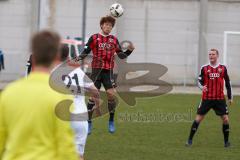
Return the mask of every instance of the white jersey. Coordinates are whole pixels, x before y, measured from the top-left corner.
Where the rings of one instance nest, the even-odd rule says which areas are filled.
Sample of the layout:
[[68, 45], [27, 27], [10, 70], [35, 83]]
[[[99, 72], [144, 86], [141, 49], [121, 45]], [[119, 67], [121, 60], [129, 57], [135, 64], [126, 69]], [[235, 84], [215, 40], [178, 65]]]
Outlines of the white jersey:
[[[78, 83], [80, 84], [76, 84], [76, 81], [74, 80], [72, 80], [72, 84], [70, 85], [74, 86], [78, 86], [77, 85], [81, 86], [81, 88], [89, 88], [95, 84], [92, 82], [84, 82], [84, 78], [85, 74], [80, 68], [78, 68], [74, 70], [68, 75], [71, 77], [73, 77], [77, 75], [78, 79]], [[78, 113], [86, 113], [87, 111], [87, 107], [85, 101], [84, 90], [82, 90], [81, 93], [81, 95], [74, 95], [74, 108], [73, 113], [77, 114]], [[64, 83], [67, 84], [67, 80], [65, 79]]]
[[[71, 124], [75, 132], [75, 141], [78, 153], [82, 156], [83, 156], [86, 142], [87, 138], [88, 130], [88, 122], [86, 121], [72, 121]], [[85, 73], [79, 68], [78, 68], [74, 70], [69, 74], [69, 77], [77, 77], [77, 82], [80, 84], [76, 84], [76, 79], [74, 80], [72, 80], [72, 84], [70, 85], [77, 86], [77, 85], [80, 86], [82, 88], [89, 88], [95, 84], [92, 82], [85, 82], [84, 79]], [[81, 93], [81, 95], [75, 95], [74, 98], [74, 108], [72, 112], [76, 114], [82, 113], [86, 113], [88, 112], [87, 107], [85, 101], [84, 90], [82, 90]], [[65, 79], [64, 83], [67, 84], [67, 80]]]

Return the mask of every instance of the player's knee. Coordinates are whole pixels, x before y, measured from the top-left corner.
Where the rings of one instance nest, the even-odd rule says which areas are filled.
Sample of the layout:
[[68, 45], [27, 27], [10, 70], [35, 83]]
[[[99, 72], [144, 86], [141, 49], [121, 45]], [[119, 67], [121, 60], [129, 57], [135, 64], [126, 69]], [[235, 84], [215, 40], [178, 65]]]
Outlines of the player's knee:
[[228, 124], [229, 123], [229, 119], [228, 116], [223, 116], [222, 119], [224, 124]]
[[109, 101], [114, 101], [115, 99], [115, 94], [112, 92], [107, 92], [107, 97]]
[[200, 123], [204, 118], [204, 116], [202, 115], [197, 115], [195, 119], [196, 122]]

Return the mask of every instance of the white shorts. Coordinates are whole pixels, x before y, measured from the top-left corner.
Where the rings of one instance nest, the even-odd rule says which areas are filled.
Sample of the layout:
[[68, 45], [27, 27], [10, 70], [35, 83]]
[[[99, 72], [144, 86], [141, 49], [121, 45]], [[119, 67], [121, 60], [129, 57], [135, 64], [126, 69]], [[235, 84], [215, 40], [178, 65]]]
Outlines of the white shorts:
[[88, 122], [86, 121], [72, 121], [71, 124], [73, 129], [75, 133], [75, 142], [77, 149], [78, 153], [82, 156], [83, 156], [86, 142], [88, 133]]

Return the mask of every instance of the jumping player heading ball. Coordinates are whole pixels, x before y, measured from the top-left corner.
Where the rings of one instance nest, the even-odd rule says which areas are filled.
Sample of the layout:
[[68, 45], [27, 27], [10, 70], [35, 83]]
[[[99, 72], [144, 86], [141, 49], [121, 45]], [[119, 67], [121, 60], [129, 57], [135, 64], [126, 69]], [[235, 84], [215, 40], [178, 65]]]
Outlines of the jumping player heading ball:
[[[114, 89], [116, 85], [113, 78], [114, 58], [115, 54], [121, 59], [127, 58], [132, 52], [135, 48], [131, 43], [124, 53], [122, 49], [116, 36], [110, 34], [115, 24], [116, 19], [111, 16], [106, 16], [101, 18], [100, 23], [101, 30], [100, 33], [93, 34], [89, 39], [84, 49], [79, 58], [83, 59], [92, 51], [93, 55], [92, 64], [92, 70], [91, 77], [96, 87], [100, 90], [102, 83], [106, 91], [108, 100], [108, 109], [110, 114], [109, 123], [109, 133], [115, 133], [114, 119], [114, 115], [116, 106], [116, 102], [115, 97], [116, 93]], [[92, 109], [95, 105], [93, 100], [90, 98], [87, 106], [89, 113], [89, 119], [88, 123], [89, 123], [88, 133], [90, 134], [92, 129]]]

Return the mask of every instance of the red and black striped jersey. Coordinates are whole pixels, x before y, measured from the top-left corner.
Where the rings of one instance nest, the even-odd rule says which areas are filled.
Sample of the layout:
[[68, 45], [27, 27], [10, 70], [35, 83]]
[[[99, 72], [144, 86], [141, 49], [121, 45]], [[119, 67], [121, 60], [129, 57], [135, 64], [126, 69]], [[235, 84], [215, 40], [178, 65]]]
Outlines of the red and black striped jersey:
[[218, 65], [214, 67], [209, 64], [207, 65], [202, 66], [200, 76], [199, 74], [198, 82], [199, 86], [201, 89], [205, 86], [207, 87], [207, 91], [202, 90], [202, 99], [205, 100], [220, 100], [225, 99], [224, 96], [224, 80], [225, 82], [225, 87], [226, 85], [228, 99], [232, 99], [232, 94], [231, 85], [229, 77], [226, 66], [219, 64]]
[[127, 50], [126, 52], [123, 52], [118, 40], [115, 36], [111, 35], [108, 35], [106, 36], [99, 33], [92, 35], [85, 46], [84, 50], [81, 55], [82, 55], [83, 58], [92, 51], [93, 55], [92, 64], [92, 68], [100, 68], [110, 70], [114, 68], [114, 66], [115, 52], [118, 56], [118, 57], [122, 59], [125, 58], [131, 54], [131, 51]]

